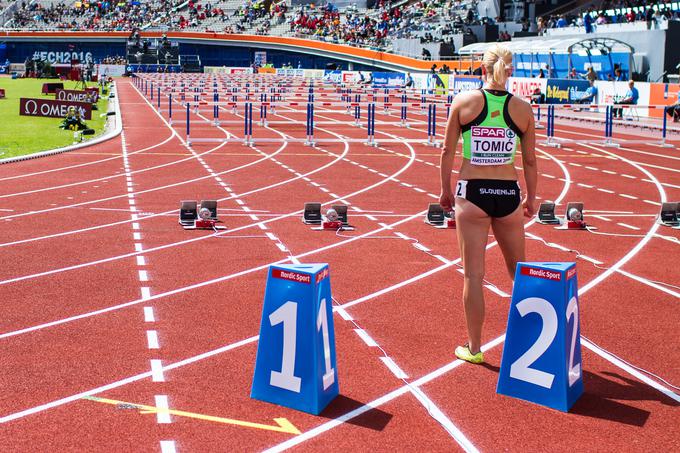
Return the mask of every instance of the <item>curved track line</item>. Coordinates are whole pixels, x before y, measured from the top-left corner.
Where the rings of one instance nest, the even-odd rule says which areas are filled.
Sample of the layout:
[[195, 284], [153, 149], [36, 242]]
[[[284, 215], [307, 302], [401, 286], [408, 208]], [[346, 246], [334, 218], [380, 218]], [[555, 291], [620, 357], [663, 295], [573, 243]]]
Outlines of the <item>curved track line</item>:
[[[0, 182], [3, 181], [27, 177], [41, 175], [49, 173], [63, 171], [82, 167], [118, 159], [122, 159], [122, 155], [106, 158], [101, 160], [83, 163], [65, 167], [63, 167], [37, 172], [22, 174], [4, 178], [0, 178]], [[128, 155], [141, 153], [165, 144], [178, 134], [173, 130], [169, 137], [164, 140], [163, 141], [147, 147], [133, 152], [129, 152]]]

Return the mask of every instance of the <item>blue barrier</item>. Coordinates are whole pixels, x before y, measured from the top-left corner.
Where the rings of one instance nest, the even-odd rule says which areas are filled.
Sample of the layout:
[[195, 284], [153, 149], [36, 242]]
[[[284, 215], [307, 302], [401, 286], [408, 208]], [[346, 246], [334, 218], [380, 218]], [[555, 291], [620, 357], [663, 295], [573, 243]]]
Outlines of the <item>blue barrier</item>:
[[567, 412], [583, 392], [578, 304], [578, 291], [576, 263], [518, 263], [515, 277], [497, 389], [498, 393], [522, 399]]
[[339, 394], [332, 309], [332, 299], [328, 264], [310, 264], [306, 265], [284, 265], [270, 266], [265, 291], [255, 369], [251, 391], [251, 398], [266, 401], [317, 415]]

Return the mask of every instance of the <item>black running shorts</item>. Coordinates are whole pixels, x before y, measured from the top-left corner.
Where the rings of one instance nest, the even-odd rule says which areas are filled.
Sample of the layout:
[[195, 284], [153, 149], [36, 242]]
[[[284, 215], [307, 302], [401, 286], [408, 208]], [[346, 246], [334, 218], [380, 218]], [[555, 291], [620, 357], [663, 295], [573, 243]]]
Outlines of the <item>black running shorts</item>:
[[520, 187], [517, 181], [511, 180], [474, 179], [470, 180], [459, 180], [456, 187], [455, 197], [463, 198], [473, 203], [491, 217], [498, 218], [506, 216], [514, 212], [521, 203]]

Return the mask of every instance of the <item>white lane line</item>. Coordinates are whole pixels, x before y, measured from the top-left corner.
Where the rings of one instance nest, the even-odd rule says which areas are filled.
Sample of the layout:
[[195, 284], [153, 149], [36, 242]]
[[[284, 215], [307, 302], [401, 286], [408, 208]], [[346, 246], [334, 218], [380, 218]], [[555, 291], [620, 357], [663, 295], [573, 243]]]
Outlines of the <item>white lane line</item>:
[[488, 284], [483, 285], [489, 290], [500, 296], [505, 298], [509, 298], [510, 296], [511, 295], [503, 291], [494, 285]]
[[133, 240], [140, 240], [142, 239], [141, 235], [142, 234], [138, 232], [134, 232], [133, 235]]
[[625, 174], [621, 174], [620, 176], [630, 179], [637, 179], [637, 177], [631, 175]]
[[372, 338], [365, 330], [357, 328], [353, 329], [357, 335], [362, 339], [367, 346], [372, 347], [376, 347], [379, 345]]
[[353, 319], [351, 315], [343, 308], [339, 306], [335, 306], [334, 309], [345, 321], [352, 321]]
[[593, 215], [592, 217], [605, 221], [613, 221], [609, 218], [601, 215]]
[[601, 188], [597, 188], [597, 190], [605, 193], [612, 194], [615, 192], [608, 189]]
[[141, 255], [137, 255], [139, 256], [136, 256], [136, 260], [137, 266], [146, 266], [146, 260], [145, 256]]
[[283, 252], [287, 252], [288, 250], [282, 243], [278, 242], [276, 242], [275, 245]]
[[156, 412], [157, 418], [157, 423], [162, 424], [167, 424], [172, 422], [169, 411], [168, 397], [165, 395], [155, 395], [155, 406], [160, 410]]
[[150, 288], [148, 287], [141, 287], [140, 290], [141, 294], [141, 298], [142, 300], [146, 300], [151, 298]]
[[160, 347], [157, 331], [155, 330], [147, 330], [146, 332], [147, 340], [147, 344], [149, 349], [159, 349]]
[[680, 292], [673, 291], [669, 288], [665, 287], [643, 277], [633, 274], [621, 269], [620, 268], [617, 272], [627, 277], [649, 286], [666, 293], [680, 299]]
[[578, 183], [576, 184], [580, 187], [590, 188], [593, 188], [594, 186], [582, 183]]
[[278, 241], [278, 239], [274, 234], [270, 232], [265, 232], [266, 236], [273, 241]]
[[412, 243], [413, 247], [425, 252], [430, 252], [431, 250], [425, 246], [419, 243]]
[[148, 272], [145, 270], [140, 270], [139, 272], [138, 270], [139, 276], [139, 278], [140, 282], [145, 282], [149, 281]]
[[638, 198], [634, 196], [622, 193], [619, 193], [619, 196], [630, 199], [637, 200]]
[[395, 230], [394, 234], [402, 239], [406, 240], [410, 240], [410, 238], [404, 234], [400, 232], [396, 231]]
[[613, 171], [609, 170], [603, 170], [601, 171], [607, 174], [616, 175], [617, 173]]
[[384, 356], [379, 358], [390, 370], [398, 379], [407, 379], [408, 375], [389, 357]]
[[150, 359], [151, 371], [152, 382], [165, 382], [164, 369], [161, 360], [157, 359]]
[[132, 225], [132, 229], [135, 230], [139, 230], [140, 228], [140, 227], [139, 223], [135, 222], [133, 222]]
[[160, 441], [161, 453], [176, 453], [176, 448], [175, 441], [169, 440], [162, 440]]
[[142, 252], [143, 250], [142, 244], [140, 243], [136, 243], [134, 244], [135, 252]]
[[586, 255], [580, 254], [582, 255], [579, 255], [580, 258], [597, 265], [601, 265], [604, 263], [600, 261], [590, 257]]
[[619, 222], [617, 222], [617, 225], [633, 230], [640, 230], [640, 228], [625, 223]]
[[599, 171], [599, 169], [594, 167], [589, 166], [585, 166], [585, 168], [591, 170], [595, 171]]
[[655, 202], [656, 201], [646, 200], [647, 199], [643, 200], [643, 202], [656, 206], [661, 206], [661, 203]]
[[155, 322], [155, 317], [153, 309], [153, 307], [148, 306], [144, 306], [146, 307], [143, 307], [144, 317], [144, 321], [148, 323], [152, 323]]

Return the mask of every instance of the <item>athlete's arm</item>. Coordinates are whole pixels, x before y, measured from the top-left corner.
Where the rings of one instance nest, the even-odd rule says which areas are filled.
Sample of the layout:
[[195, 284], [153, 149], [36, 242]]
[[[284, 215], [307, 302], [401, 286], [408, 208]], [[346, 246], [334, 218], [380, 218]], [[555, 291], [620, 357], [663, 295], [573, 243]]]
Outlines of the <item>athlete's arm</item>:
[[454, 199], [451, 184], [451, 175], [453, 167], [455, 154], [461, 131], [459, 119], [460, 100], [463, 96], [458, 95], [452, 103], [450, 115], [447, 123], [442, 153], [440, 159], [440, 169], [441, 187], [440, 204], [445, 211], [451, 211], [453, 208], [453, 201]]
[[523, 107], [524, 113], [529, 120], [526, 129], [523, 133], [521, 140], [522, 160], [527, 194], [523, 201], [524, 215], [531, 218], [535, 213], [536, 188], [537, 184], [537, 162], [535, 154], [535, 126], [532, 107], [525, 103]]

